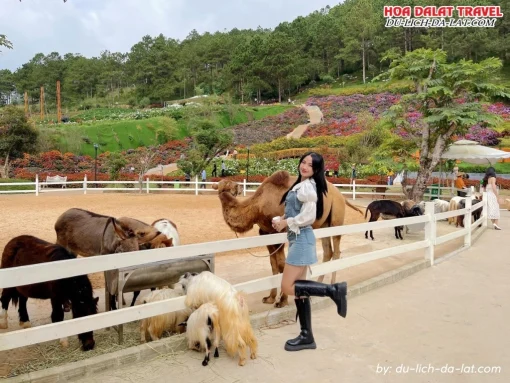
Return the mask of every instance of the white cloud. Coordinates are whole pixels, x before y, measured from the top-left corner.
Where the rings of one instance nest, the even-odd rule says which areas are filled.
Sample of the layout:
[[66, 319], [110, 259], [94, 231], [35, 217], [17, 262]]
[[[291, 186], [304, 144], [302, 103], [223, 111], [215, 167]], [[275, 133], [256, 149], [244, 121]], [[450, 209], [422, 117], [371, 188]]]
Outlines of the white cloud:
[[221, 0], [217, 2], [206, 0], [69, 0], [64, 4], [62, 0], [25, 0], [21, 2], [14, 0], [2, 0], [2, 11], [0, 15], [0, 33], [7, 35], [14, 45], [14, 50], [4, 50], [0, 55], [0, 69], [7, 68], [13, 70], [30, 60], [35, 54], [41, 52], [45, 54], [56, 51], [63, 55], [67, 53], [80, 53], [87, 57], [98, 56], [102, 50], [126, 52], [145, 35], [155, 36], [161, 33], [168, 37], [183, 40], [193, 28], [200, 33], [239, 29], [256, 29], [259, 25], [265, 28], [273, 28], [283, 21], [291, 21], [298, 16], [304, 16], [328, 4], [326, 0], [234, 0]]

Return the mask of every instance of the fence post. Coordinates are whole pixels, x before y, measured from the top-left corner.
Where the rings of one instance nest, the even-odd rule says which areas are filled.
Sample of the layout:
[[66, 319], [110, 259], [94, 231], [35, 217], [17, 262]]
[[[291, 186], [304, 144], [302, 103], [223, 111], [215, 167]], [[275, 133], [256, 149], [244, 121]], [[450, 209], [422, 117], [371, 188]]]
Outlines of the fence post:
[[466, 214], [464, 216], [464, 227], [467, 231], [467, 232], [464, 238], [464, 246], [468, 246], [467, 247], [471, 246], [471, 234], [472, 212], [471, 214], [472, 206], [472, 200], [471, 198], [472, 194], [472, 190], [468, 188], [468, 192], [467, 195], [465, 199], [465, 206], [467, 210]]
[[243, 196], [246, 196], [246, 189], [247, 187], [246, 182], [246, 178], [244, 178], [243, 181]]
[[35, 183], [35, 193], [37, 197], [39, 194], [39, 179], [38, 174], [36, 174]]
[[353, 194], [352, 192], [353, 200], [357, 199], [356, 198], [356, 182], [353, 178]]
[[84, 177], [83, 186], [84, 194], [87, 194], [87, 176], [85, 173]]
[[434, 214], [435, 214], [435, 206], [434, 202], [425, 202], [425, 216], [429, 219], [425, 224], [425, 240], [428, 241], [429, 245], [426, 249], [425, 254], [425, 258], [429, 260], [432, 267], [435, 262], [435, 248], [437, 229], [437, 225]]
[[483, 195], [482, 200], [483, 207], [482, 214], [483, 219], [482, 222], [481, 227], [483, 228], [487, 228], [488, 224], [488, 204], [487, 197], [488, 199], [487, 192], [483, 192], [482, 195]]
[[200, 194], [197, 192], [199, 192], [198, 179], [198, 175], [196, 175], [195, 178], [195, 195], [196, 195]]
[[147, 177], [146, 180], [146, 193], [149, 194], [149, 190], [150, 186], [149, 181], [149, 177]]

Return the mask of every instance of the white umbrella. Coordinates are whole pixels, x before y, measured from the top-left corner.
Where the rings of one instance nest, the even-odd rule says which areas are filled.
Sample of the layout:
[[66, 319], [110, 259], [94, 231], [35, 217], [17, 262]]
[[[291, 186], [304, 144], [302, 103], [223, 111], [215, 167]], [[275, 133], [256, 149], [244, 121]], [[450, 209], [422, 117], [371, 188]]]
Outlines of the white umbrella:
[[449, 159], [462, 160], [466, 162], [477, 164], [492, 164], [503, 158], [510, 158], [510, 152], [507, 152], [481, 145], [478, 142], [469, 140], [460, 140], [455, 142], [445, 151], [441, 157], [443, 159]]

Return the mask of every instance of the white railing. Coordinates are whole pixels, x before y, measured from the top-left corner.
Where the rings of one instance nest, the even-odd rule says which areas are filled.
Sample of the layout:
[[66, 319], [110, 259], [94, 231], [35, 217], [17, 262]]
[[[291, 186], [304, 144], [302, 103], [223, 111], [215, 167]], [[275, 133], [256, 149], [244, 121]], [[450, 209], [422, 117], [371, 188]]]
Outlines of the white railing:
[[[434, 202], [426, 202], [425, 215], [421, 216], [376, 222], [333, 227], [313, 230], [317, 239], [331, 236], [351, 234], [403, 225], [425, 223], [424, 239], [410, 244], [388, 248], [312, 266], [306, 277], [323, 275], [375, 260], [421, 249], [425, 249], [425, 257], [433, 266], [435, 262], [434, 246], [464, 235], [465, 240], [462, 248], [471, 246], [471, 231], [480, 225], [487, 227], [487, 202], [486, 198], [473, 209], [469, 197], [466, 201], [466, 208], [442, 214], [434, 214]], [[41, 264], [4, 269], [0, 269], [0, 289], [42, 282], [126, 267], [173, 259], [184, 259], [199, 255], [285, 243], [288, 239], [285, 233], [180, 246], [174, 247], [133, 252], [75, 259]], [[46, 325], [4, 333], [0, 335], [0, 351], [12, 349], [130, 322], [182, 309], [184, 308], [184, 296], [171, 299], [122, 309]], [[234, 287], [249, 294], [280, 287], [282, 274], [278, 274], [238, 284]], [[451, 216], [464, 215], [465, 228], [437, 238], [437, 221]], [[482, 217], [471, 226], [471, 217], [472, 211], [483, 208]]]
[[[86, 175], [83, 181], [51, 182], [40, 182], [37, 174], [35, 182], [0, 183], [0, 194], [31, 193], [35, 193], [37, 197], [39, 193], [83, 191], [84, 195], [89, 191], [127, 191], [148, 193], [157, 191], [172, 192], [190, 191], [197, 195], [201, 192], [217, 192], [209, 186], [217, 182], [203, 182], [199, 181], [197, 176], [194, 181], [165, 181], [145, 179], [141, 182], [137, 181], [89, 181]], [[341, 191], [342, 194], [350, 195], [355, 200], [357, 196], [363, 195], [382, 196], [394, 196], [402, 198], [406, 196], [399, 187], [399, 191], [386, 191], [391, 187], [388, 185], [370, 185], [358, 184], [354, 180], [352, 184], [332, 184], [337, 188], [346, 190]], [[450, 187], [428, 186], [429, 192], [424, 194], [424, 197], [451, 197], [456, 195], [456, 191], [466, 191]], [[243, 196], [256, 191], [256, 189], [262, 183], [254, 182], [247, 182], [245, 178], [241, 184], [243, 187]], [[64, 188], [52, 189], [45, 187], [49, 185], [81, 185], [81, 188]], [[31, 186], [31, 189], [21, 190], [4, 190], [2, 189], [14, 186]], [[134, 185], [131, 187], [98, 187], [98, 185]], [[377, 192], [377, 189], [385, 189], [385, 192]], [[447, 195], [442, 194], [444, 190]]]

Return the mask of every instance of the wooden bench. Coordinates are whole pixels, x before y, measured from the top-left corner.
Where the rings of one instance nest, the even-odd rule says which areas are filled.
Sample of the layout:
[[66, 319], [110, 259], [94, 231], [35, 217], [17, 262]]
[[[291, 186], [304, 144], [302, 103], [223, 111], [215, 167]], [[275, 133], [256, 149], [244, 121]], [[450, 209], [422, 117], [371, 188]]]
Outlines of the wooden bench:
[[55, 176], [47, 176], [46, 179], [45, 183], [42, 186], [42, 187], [46, 187], [50, 184], [61, 184], [62, 188], [66, 188], [65, 182], [67, 182], [67, 176], [61, 176], [57, 175]]
[[[381, 186], [377, 186], [373, 188], [372, 189], [372, 193], [381, 193], [381, 194], [382, 199], [386, 199], [384, 198], [386, 197], [384, 193], [386, 193], [388, 189], [387, 185], [382, 186], [381, 184]], [[376, 196], [376, 194], [373, 194], [372, 196], [372, 200], [374, 200]]]

